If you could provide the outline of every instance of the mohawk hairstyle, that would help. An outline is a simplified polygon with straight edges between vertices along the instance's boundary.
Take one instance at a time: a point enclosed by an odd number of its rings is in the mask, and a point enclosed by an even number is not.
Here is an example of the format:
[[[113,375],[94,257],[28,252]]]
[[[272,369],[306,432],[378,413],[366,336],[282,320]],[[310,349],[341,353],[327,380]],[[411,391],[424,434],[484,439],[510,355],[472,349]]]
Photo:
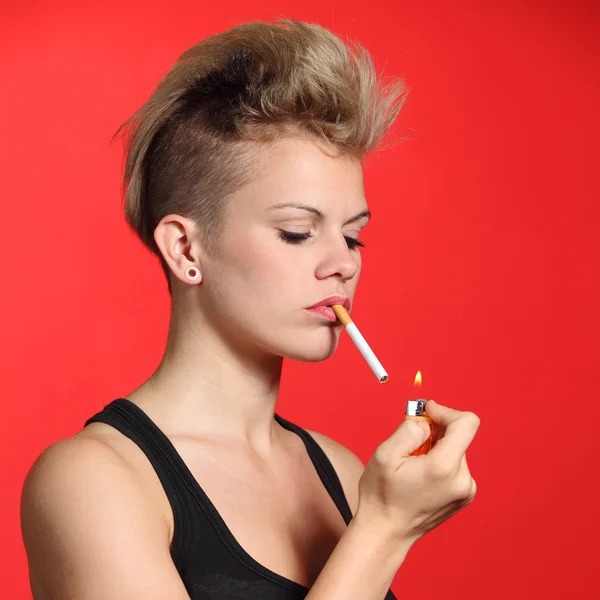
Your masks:
[[[148,99],[117,131],[114,138],[123,138],[125,150],[123,182],[125,220],[148,249],[160,259],[171,295],[170,270],[154,241],[153,233],[159,221],[168,214],[179,214],[193,220],[202,231],[207,248],[215,247],[222,224],[227,199],[250,179],[257,169],[257,157],[248,141],[269,142],[294,132],[311,134],[327,141],[341,154],[362,158],[378,145],[394,122],[409,90],[402,79],[397,79],[385,86],[378,80],[373,62],[368,52],[358,44],[348,45],[322,26],[282,18],[275,23],[249,22],[206,38],[182,54]]]

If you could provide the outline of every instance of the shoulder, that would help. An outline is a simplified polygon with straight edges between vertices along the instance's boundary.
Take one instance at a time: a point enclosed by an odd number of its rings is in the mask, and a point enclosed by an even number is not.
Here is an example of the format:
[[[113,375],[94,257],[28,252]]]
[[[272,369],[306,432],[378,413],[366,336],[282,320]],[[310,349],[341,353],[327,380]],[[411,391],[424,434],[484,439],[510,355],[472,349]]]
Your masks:
[[[96,438],[83,436],[74,436],[55,443],[44,450],[38,457],[28,472],[23,485],[21,500],[21,514],[25,534],[43,521],[58,523],[74,523],[81,512],[89,515],[95,504],[107,506],[106,502],[111,497],[133,501],[140,494],[135,479],[131,475],[131,470],[120,456],[109,446]]]
[[[81,436],[74,436],[55,443],[48,447],[38,456],[26,477],[23,490],[25,494],[43,493],[47,487],[51,486],[55,487],[54,491],[59,493],[62,488],[71,486],[78,482],[122,474],[126,469],[125,463],[115,451],[108,445],[93,437]]]
[[[352,451],[333,439],[321,433],[306,429],[306,430],[320,446],[332,464],[339,478],[353,515],[355,514],[358,506],[358,484],[365,467],[360,458]]]
[[[27,474],[23,488],[25,493],[43,492],[44,488],[52,481],[62,484],[69,484],[73,476],[79,478],[90,472],[90,467],[94,467],[94,472],[101,474],[105,470],[119,469],[123,467],[117,454],[107,445],[92,437],[81,437],[75,436],[57,442],[45,449],[37,458]]]
[[[158,583],[163,575],[172,587],[176,582],[169,566],[168,530],[153,505],[148,502],[132,470],[118,453],[97,438],[75,436],[52,444],[40,454],[26,476],[21,495],[21,529],[31,576],[54,597],[74,597],[75,589],[99,598],[115,597],[111,586],[140,591],[144,584],[136,574],[146,569],[146,563],[152,564]],[[124,593],[123,598],[137,596]],[[106,572],[111,572],[110,580],[106,578]]]
[[[125,519],[131,519],[133,513],[142,517],[157,537],[163,534],[164,522],[159,516],[154,506],[147,501],[142,487],[132,470],[118,453],[107,444],[95,438],[74,436],[55,443],[43,451],[33,464],[26,476],[21,493],[21,523],[25,546],[38,547],[44,532],[55,534],[64,542],[70,542],[73,536],[83,537],[81,528],[91,535],[102,523],[119,524]]]

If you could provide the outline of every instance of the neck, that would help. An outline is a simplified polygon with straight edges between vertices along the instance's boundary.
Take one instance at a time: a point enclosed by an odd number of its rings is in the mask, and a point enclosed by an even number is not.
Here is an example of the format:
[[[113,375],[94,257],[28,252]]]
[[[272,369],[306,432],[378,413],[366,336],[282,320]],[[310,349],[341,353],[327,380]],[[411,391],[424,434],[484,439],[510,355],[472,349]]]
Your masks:
[[[161,429],[174,435],[180,434],[247,446],[260,454],[267,455],[276,439],[277,427],[273,417],[279,390],[283,358],[269,354],[255,347],[251,348],[233,344],[208,324],[180,316],[172,312],[165,353],[156,371],[142,386],[127,397],[138,404],[160,423]]]

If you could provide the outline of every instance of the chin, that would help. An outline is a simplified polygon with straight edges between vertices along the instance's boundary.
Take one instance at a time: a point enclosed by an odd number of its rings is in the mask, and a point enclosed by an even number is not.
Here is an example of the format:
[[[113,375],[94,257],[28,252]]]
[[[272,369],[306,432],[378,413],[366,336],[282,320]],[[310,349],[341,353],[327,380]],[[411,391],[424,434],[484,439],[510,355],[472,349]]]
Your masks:
[[[281,349],[282,356],[301,362],[319,362],[331,357],[337,348],[339,340],[339,333],[331,328],[324,331],[325,335],[320,335],[304,336],[301,340],[299,337],[296,344],[292,345],[291,344],[286,347]]]

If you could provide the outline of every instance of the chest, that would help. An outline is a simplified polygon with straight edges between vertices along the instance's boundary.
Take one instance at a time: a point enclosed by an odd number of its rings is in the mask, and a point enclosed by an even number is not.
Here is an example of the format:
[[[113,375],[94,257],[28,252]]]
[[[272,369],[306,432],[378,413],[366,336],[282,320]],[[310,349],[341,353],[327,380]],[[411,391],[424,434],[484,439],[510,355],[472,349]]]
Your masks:
[[[319,476],[302,441],[291,433],[286,448],[268,464],[253,459],[244,453],[183,438],[168,436],[192,476],[198,483],[231,534],[243,551],[266,569],[297,583],[311,587],[346,529],[345,521]],[[148,498],[157,508],[157,514],[167,526],[169,546],[173,543],[174,523],[172,509],[162,484],[147,457],[135,443],[109,426],[102,423],[92,423],[86,429],[86,435],[95,435],[113,447],[128,464]]]
[[[267,463],[255,460],[242,453],[175,436],[168,436],[191,476],[195,479],[229,532],[245,554],[269,571],[309,588],[316,580],[347,527],[343,517],[320,477],[303,442],[295,434],[290,433],[284,450]],[[126,436],[107,424],[95,422],[89,425],[79,434],[94,436],[111,446],[131,468],[132,476],[139,482],[141,491],[156,508],[156,516],[165,526],[165,533],[169,546],[173,544],[174,520],[170,502],[153,466],[139,446]]]
[[[251,459],[234,453],[223,452],[175,439],[174,444],[189,470],[213,505],[227,528],[244,552],[267,569],[300,584],[310,587],[315,581],[346,528],[346,524],[333,500],[321,480],[305,449],[301,448],[282,459],[280,464],[266,469]],[[173,532],[172,514],[169,510],[166,515]]]

